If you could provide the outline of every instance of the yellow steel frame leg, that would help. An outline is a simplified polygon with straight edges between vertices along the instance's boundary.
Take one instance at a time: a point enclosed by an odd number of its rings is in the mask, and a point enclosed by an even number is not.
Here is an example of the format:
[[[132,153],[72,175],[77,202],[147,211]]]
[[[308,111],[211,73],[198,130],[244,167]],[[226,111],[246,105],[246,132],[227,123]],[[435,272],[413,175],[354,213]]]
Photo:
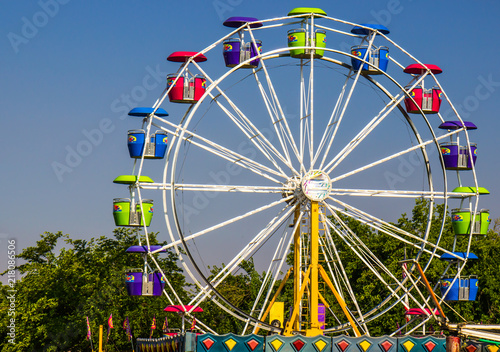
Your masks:
[[[301,300],[307,287],[310,301],[309,312],[310,326],[305,332],[306,336],[315,336],[324,334],[318,319],[318,304],[321,299],[327,307],[328,305],[320,293],[318,284],[320,275],[333,293],[336,299],[351,325],[355,335],[359,337],[361,334],[343,299],[337,291],[332,283],[323,267],[319,263],[319,205],[317,201],[311,201],[310,234],[310,263],[306,273],[301,273],[300,267],[301,263],[300,242],[300,226],[297,230],[294,235],[294,308],[291,316],[282,334],[286,336],[291,336],[293,331],[300,331],[299,311],[300,311]],[[300,212],[300,205],[296,206],[295,219],[298,219]],[[303,275],[302,281],[300,275]]]
[[[310,305],[309,310],[310,328],[306,330],[306,336],[316,336],[323,333],[318,320],[318,303],[319,291],[318,287],[319,255],[319,206],[317,201],[311,201],[310,236],[310,283]]]
[[[301,285],[301,269],[300,271],[301,263],[301,259],[300,236],[301,227],[299,223],[294,234],[294,307],[301,299],[302,295],[300,293]],[[293,321],[290,317],[290,321],[295,331],[299,331],[301,327],[300,326],[300,321],[298,315]],[[295,216],[294,218],[296,223],[300,217],[300,204],[298,204],[295,209]]]
[[[99,328],[99,352],[103,352],[102,345],[103,328],[103,325],[100,325]]]
[[[291,316],[288,322],[285,327],[283,334],[285,336],[292,336],[293,326],[294,326],[294,322],[298,317],[299,312],[300,308],[300,299],[304,293],[304,292],[306,288],[309,283],[309,276],[311,268],[309,268],[306,272],[304,279],[301,286],[300,287],[299,295],[299,299],[294,302],[294,308]]]
[[[338,302],[340,306],[350,323],[356,336],[357,337],[361,336],[361,334],[355,322],[347,308],[345,302],[337,291],[332,283],[323,267],[319,266],[321,276],[328,286],[333,293]]]
[[[274,295],[268,306],[261,319],[263,321],[266,319],[275,301],[285,285],[290,275],[294,268],[290,268],[287,272],[280,285],[277,291]],[[257,334],[260,329],[260,326],[256,326],[256,327],[253,333]]]

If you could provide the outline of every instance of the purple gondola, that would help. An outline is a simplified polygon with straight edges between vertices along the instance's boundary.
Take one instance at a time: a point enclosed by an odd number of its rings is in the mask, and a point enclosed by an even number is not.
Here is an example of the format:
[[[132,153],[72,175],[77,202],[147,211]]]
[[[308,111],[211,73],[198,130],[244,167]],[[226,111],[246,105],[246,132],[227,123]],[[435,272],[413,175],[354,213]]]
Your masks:
[[[125,275],[125,282],[128,294],[132,296],[161,296],[166,282],[160,272],[155,271],[149,272],[145,272],[141,269],[129,269]],[[148,246],[131,246],[125,251],[128,253],[139,253],[145,255],[148,251]],[[157,251],[160,252],[166,252],[161,245],[153,245],[149,247],[151,252]]]
[[[226,67],[234,67],[252,58],[256,58],[241,66],[241,68],[254,68],[258,67],[260,60],[257,56],[262,52],[262,42],[256,39],[245,43],[243,33],[243,31],[238,32],[239,38],[230,38],[223,41],[223,55]],[[229,17],[223,24],[225,27],[238,28],[248,23],[250,28],[258,28],[262,26],[262,23],[258,22],[258,19],[251,17]]]
[[[469,143],[470,146],[460,144],[459,136],[457,133],[456,139],[452,136],[449,141],[440,143],[440,147],[446,170],[471,170],[476,163],[477,155],[477,145],[473,143]],[[455,131],[463,128],[465,130],[474,130],[478,128],[470,121],[446,121],[439,126],[440,129],[444,129],[450,131]]]

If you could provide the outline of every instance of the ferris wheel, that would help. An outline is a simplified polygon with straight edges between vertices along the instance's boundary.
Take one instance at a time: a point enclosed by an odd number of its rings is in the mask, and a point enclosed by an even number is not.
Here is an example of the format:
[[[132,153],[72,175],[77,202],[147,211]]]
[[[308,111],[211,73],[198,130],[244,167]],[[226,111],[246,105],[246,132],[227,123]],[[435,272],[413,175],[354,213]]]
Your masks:
[[[469,250],[473,236],[487,233],[489,212],[479,207],[479,197],[489,191],[479,186],[475,168],[477,149],[467,133],[477,127],[471,122],[463,121],[436,76],[442,72],[439,66],[422,63],[390,38],[388,29],[382,25],[359,24],[330,17],[318,8],[296,8],[283,17],[262,20],[246,17],[233,17],[223,22],[229,33],[198,52],[176,51],[167,58],[175,74],[168,75],[166,89],[152,107],[132,109],[129,115],[143,118],[142,129],[129,131],[128,142],[131,157],[135,159],[133,175],[119,176],[114,182],[129,185],[130,198],[115,199],[114,210],[116,225],[144,227],[144,242],[130,252],[143,252],[147,261],[142,274],[126,276],[138,284],[133,294],[160,294],[156,288],[160,284],[170,303],[186,307],[186,315],[209,300],[242,322],[242,334],[264,329],[289,334],[351,331],[356,335],[369,333],[369,326],[394,308],[418,317],[418,322],[408,318],[407,334],[421,328],[429,320],[445,314],[435,306],[447,301],[474,300],[478,285],[477,279],[462,274],[468,260],[478,258]],[[178,254],[186,276],[195,284],[195,292],[190,302],[182,302],[152,255],[170,248]],[[258,292],[251,305],[228,295],[227,282],[250,260],[259,272],[264,272]],[[397,222],[399,214],[411,211],[418,200],[424,206],[424,220],[419,229],[408,229]],[[439,281],[424,287],[425,272],[436,262],[446,262]],[[405,253],[394,266],[394,257],[380,255],[380,244],[390,242]],[[286,307],[278,305],[283,284],[293,281],[293,301]],[[150,222],[168,244],[160,248],[149,245],[148,228]],[[164,160],[163,174],[149,174],[152,159]],[[357,279],[375,283],[376,291],[354,289]],[[161,194],[162,209],[152,222],[153,197]],[[452,209],[453,239],[446,238],[447,208]],[[205,331],[215,331],[198,319],[198,325]],[[281,320],[268,317],[278,309]],[[368,304],[365,295],[374,296]]]

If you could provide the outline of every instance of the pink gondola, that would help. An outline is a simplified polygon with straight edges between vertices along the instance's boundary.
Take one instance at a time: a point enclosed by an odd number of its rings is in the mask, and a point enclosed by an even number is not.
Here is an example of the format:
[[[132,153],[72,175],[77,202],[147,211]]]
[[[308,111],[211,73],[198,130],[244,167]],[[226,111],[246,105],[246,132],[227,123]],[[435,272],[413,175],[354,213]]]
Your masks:
[[[168,94],[170,102],[194,104],[200,100],[206,90],[206,78],[200,75],[193,75],[186,69],[179,77],[178,73],[167,75],[167,88],[171,88]],[[168,56],[167,60],[173,62],[178,62],[185,63],[192,58],[193,61],[198,63],[206,61],[208,60],[203,54],[196,52],[178,51],[180,52],[175,52]],[[180,71],[184,65],[178,70]]]
[[[424,81],[422,80],[419,85],[412,89],[408,88],[407,89],[409,97],[405,98],[405,105],[407,113],[413,113],[417,114],[422,112],[426,114],[435,114],[439,112],[442,99],[442,92],[440,88],[434,87],[427,89],[424,86]],[[413,75],[423,75],[429,71],[433,74],[438,74],[442,73],[442,69],[435,65],[429,64],[424,65],[418,64],[411,64],[404,69],[404,72]]]

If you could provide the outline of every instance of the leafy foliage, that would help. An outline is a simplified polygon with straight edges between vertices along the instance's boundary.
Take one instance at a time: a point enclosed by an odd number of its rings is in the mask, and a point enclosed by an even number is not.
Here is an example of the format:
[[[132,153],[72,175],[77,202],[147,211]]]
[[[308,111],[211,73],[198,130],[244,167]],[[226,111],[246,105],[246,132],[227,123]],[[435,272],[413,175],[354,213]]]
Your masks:
[[[256,270],[252,259],[240,262],[238,273],[234,275],[229,275],[217,288],[221,295],[229,301],[233,305],[246,312],[250,311],[255,301],[265,273],[259,274]],[[220,334],[231,332],[236,333],[242,333],[245,323],[235,318],[213,301],[218,302],[224,306],[225,304],[214,294],[211,301],[208,301],[203,304],[204,312],[201,316],[204,322],[216,332]],[[211,268],[211,274],[209,280],[213,279],[222,269],[216,266]]]
[[[338,214],[341,221],[349,227],[362,244],[366,245],[370,252],[401,280],[403,275],[400,261],[406,258],[414,258],[418,251],[429,222],[429,218],[433,219],[428,234],[430,243],[439,243],[439,246],[451,250],[455,237],[452,227],[450,217],[443,204],[432,207],[432,214],[429,214],[429,203],[424,199],[417,199],[411,215],[403,214],[394,225],[416,236],[412,239],[405,238],[411,243],[406,243],[342,214]],[[480,257],[479,261],[469,261],[462,273],[462,278],[477,274],[479,281],[479,293],[476,301],[467,301],[447,302],[443,304],[446,315],[451,322],[473,321],[494,324],[500,323],[499,315],[500,299],[495,292],[495,288],[500,286],[500,274],[494,255],[500,251],[500,240],[497,232],[490,230],[486,236],[473,236],[470,251]],[[381,279],[389,284],[394,283],[386,273],[379,272],[380,278],[367,268],[366,255],[363,260],[353,252],[361,249],[346,243],[336,234],[332,232],[333,239],[351,287],[361,311],[366,312],[375,307],[390,294],[389,287]],[[366,323],[371,335],[376,336],[391,333],[406,323],[404,305],[400,302],[383,314],[383,318]],[[426,271],[426,276],[436,293],[440,295],[439,284],[444,271],[453,278],[457,270],[453,266],[447,269],[447,263],[435,257]],[[326,327],[339,324],[335,317],[345,321],[345,317],[333,294],[326,288],[322,293],[334,314],[327,314]],[[293,306],[293,284],[290,279],[278,300],[285,302],[285,307]],[[457,238],[455,251],[466,251],[469,237],[463,236]],[[433,246],[426,246],[428,252],[423,254],[418,262],[427,263],[433,250]],[[343,298],[356,316],[355,304],[348,295]],[[421,282],[418,287],[424,295],[429,295]],[[437,328],[437,324],[431,320],[426,327]],[[293,253],[289,253],[287,264],[292,265]],[[385,307],[391,306],[396,301],[392,298]],[[444,228],[439,238],[440,228]],[[332,218],[333,223],[340,223]],[[419,297],[414,290],[412,294]],[[410,308],[414,308],[410,300]],[[500,229],[500,225],[493,229]]]
[[[114,326],[111,332],[106,351],[117,351],[132,348],[121,325],[128,316],[134,336],[149,336],[152,319],[155,314],[161,328],[164,317],[163,309],[166,304],[163,298],[140,296],[128,296],[124,283],[124,273],[127,268],[144,266],[141,256],[126,253],[124,249],[137,244],[137,235],[135,231],[121,228],[114,231],[114,239],[102,237],[88,241],[71,239],[61,233],[44,233],[35,246],[26,248],[17,256],[26,262],[17,268],[24,277],[15,284],[16,296],[16,345],[7,343],[7,315],[0,311],[0,345],[4,346],[2,351],[85,351],[89,350],[90,342],[86,340],[86,317],[89,318],[94,344],[97,340],[99,325],[103,325],[106,334],[108,316],[112,313]],[[156,258],[169,279],[181,294],[186,285],[173,253],[169,251],[166,256],[162,254]],[[64,239],[65,246],[56,254],[56,247],[59,239]],[[6,292],[8,286],[2,286],[2,291]],[[154,233],[151,244],[156,244]],[[174,317],[172,323],[179,319]]]
[[[461,274],[462,278],[471,275],[477,275],[479,280],[479,293],[476,301],[467,301],[445,302],[444,307],[446,315],[451,322],[473,321],[494,324],[499,324],[499,297],[495,292],[495,287],[500,287],[500,275],[494,254],[500,252],[500,240],[497,232],[490,230],[486,236],[473,236],[471,243],[470,251],[479,257],[478,261],[469,261]],[[443,205],[437,205],[432,209],[433,213],[429,215],[429,202],[423,199],[417,199],[411,215],[403,214],[394,225],[408,232],[421,237],[425,234],[429,218],[433,219],[429,234],[429,243],[439,243],[440,247],[451,250],[455,237],[451,223],[451,218]],[[402,275],[402,271],[400,261],[406,258],[414,258],[418,249],[381,232],[377,231],[350,218],[343,217],[343,219],[375,256],[393,273],[401,273],[400,280]],[[359,258],[353,255],[352,251],[348,250],[343,242],[339,240],[337,246],[342,263],[346,263],[345,268],[352,288],[355,293],[361,311],[365,312],[374,307],[390,294],[388,288],[369,271]],[[392,332],[405,323],[403,304],[399,303],[383,315],[383,319],[377,319],[367,325],[372,336],[378,336]],[[447,267],[447,263],[436,258],[426,270],[425,274],[431,285],[440,296],[439,283]],[[457,238],[455,251],[466,251],[469,237],[463,236]],[[418,262],[427,263],[431,253],[424,253]],[[452,265],[446,272],[452,277],[457,273]],[[418,287],[427,297],[428,293],[421,283]],[[335,302],[333,296],[329,295],[328,302]],[[410,241],[419,245],[419,238]],[[339,309],[333,309],[336,314],[342,314]],[[438,237],[442,225],[443,229],[442,236]],[[438,327],[431,321],[428,326]],[[433,248],[428,246],[425,248],[432,252]],[[382,275],[383,279],[388,279],[386,275]],[[348,298],[347,303],[353,305]]]
[[[15,284],[16,296],[16,346],[8,343],[8,291],[12,287],[0,285],[0,351],[87,351],[90,343],[86,339],[86,316],[89,318],[95,346],[99,324],[107,328],[107,318],[113,313],[114,328],[105,349],[109,352],[129,350],[131,346],[121,325],[125,318],[129,317],[134,337],[149,337],[152,317],[156,316],[158,328],[154,336],[158,337],[166,313],[162,310],[168,303],[164,298],[152,297],[128,296],[124,283],[124,272],[129,267],[141,267],[144,263],[140,256],[125,253],[125,249],[137,243],[137,232],[126,229],[116,229],[113,238],[100,237],[89,241],[74,239],[60,233],[44,233],[35,246],[24,249],[18,256],[24,262],[17,267],[23,278]],[[500,250],[500,219],[486,236],[473,236],[470,251],[480,258],[476,263],[468,262],[463,276],[475,274],[479,280],[479,293],[476,301],[447,302],[443,309],[451,322],[471,321],[500,325],[500,273],[496,259]],[[361,311],[365,312],[379,304],[389,293],[388,287],[380,278],[390,283],[389,273],[380,272],[378,277],[367,268],[366,264],[339,235],[331,233],[339,256]],[[414,257],[418,249],[356,220],[339,214],[339,221],[347,224],[357,238],[393,273],[401,273],[401,259]],[[445,248],[452,248],[454,237],[449,215],[443,205],[434,206],[430,215],[427,201],[418,199],[410,216],[403,214],[394,225],[417,236],[409,241],[416,244],[425,233],[429,216],[433,219],[428,240]],[[265,274],[257,272],[252,259],[240,263],[238,272],[227,276],[217,289],[232,304],[247,312],[252,309]],[[235,318],[217,304],[222,301],[214,295],[202,303],[203,313],[197,314],[197,318],[220,334],[231,332],[242,333],[245,323]],[[155,258],[184,302],[192,297],[174,253],[170,251]],[[379,319],[367,323],[371,336],[378,336],[392,332],[405,321],[403,305],[399,302]],[[426,268],[426,276],[436,290],[448,263],[433,259],[432,265]],[[293,286],[290,278],[277,300],[285,302],[286,312],[293,303]],[[327,289],[322,292],[332,312],[340,318],[343,314],[332,293]],[[468,244],[468,235],[457,239],[455,251],[465,251]],[[181,326],[180,317],[172,314],[168,317],[170,327]],[[327,314],[327,327],[338,324],[333,314]],[[420,262],[425,264],[434,248],[428,247],[429,252],[422,255]],[[209,267],[213,279],[223,268]],[[346,303],[353,311],[354,302],[346,295]],[[456,269],[450,267],[446,275],[453,275]],[[157,244],[156,237],[152,234],[151,244]],[[275,292],[281,282],[277,281],[274,288]],[[56,251],[62,240],[63,248]],[[442,236],[438,237],[442,225]],[[289,254],[288,263],[293,259]]]

